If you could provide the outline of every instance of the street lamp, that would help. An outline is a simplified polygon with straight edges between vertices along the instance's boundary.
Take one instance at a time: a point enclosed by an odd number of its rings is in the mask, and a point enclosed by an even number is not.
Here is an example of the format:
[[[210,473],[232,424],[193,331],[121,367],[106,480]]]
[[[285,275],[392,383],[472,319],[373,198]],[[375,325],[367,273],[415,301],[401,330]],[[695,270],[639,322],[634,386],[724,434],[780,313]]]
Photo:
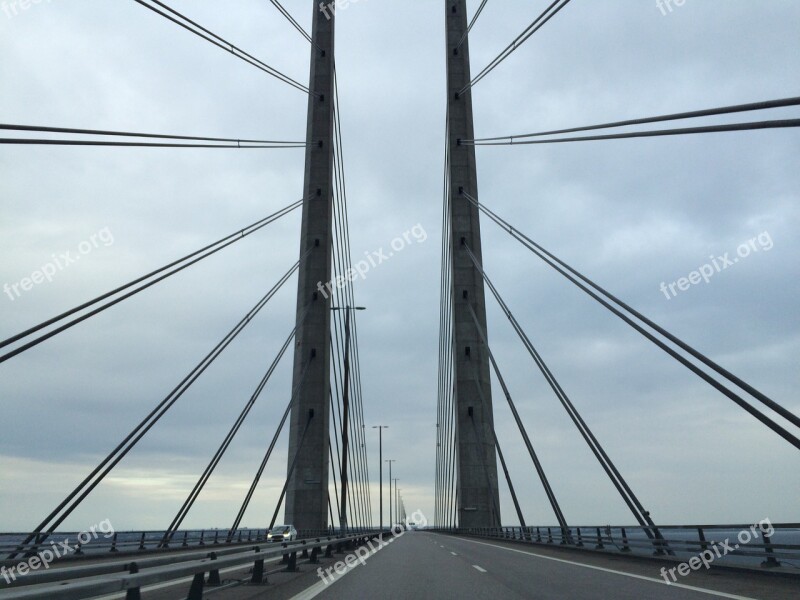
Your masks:
[[[382,474],[382,465],[383,461],[382,456],[382,429],[387,428],[389,426],[381,425],[371,427],[379,430],[379,471],[380,487],[379,500],[380,528],[382,531],[383,527],[383,513],[382,490],[383,483]]]
[[[402,498],[400,492],[402,490],[396,487],[397,499],[396,511],[397,521],[400,524],[402,524]]]
[[[394,525],[398,523],[399,507],[399,498],[397,484],[399,480],[398,478],[394,478],[395,500],[395,518],[392,524]]]
[[[389,492],[389,512],[390,528],[392,524],[392,463],[397,461],[394,459],[388,459],[383,462],[389,462],[389,483],[390,487]]]
[[[348,435],[349,429],[348,423],[349,417],[349,360],[350,338],[350,312],[353,310],[366,310],[365,307],[357,307],[346,306],[342,307],[331,307],[332,311],[345,310],[345,342],[344,365],[343,404],[342,427],[342,446],[343,450],[342,457],[341,482],[342,482],[340,523],[344,534],[347,530],[346,503],[348,446],[349,439]]]

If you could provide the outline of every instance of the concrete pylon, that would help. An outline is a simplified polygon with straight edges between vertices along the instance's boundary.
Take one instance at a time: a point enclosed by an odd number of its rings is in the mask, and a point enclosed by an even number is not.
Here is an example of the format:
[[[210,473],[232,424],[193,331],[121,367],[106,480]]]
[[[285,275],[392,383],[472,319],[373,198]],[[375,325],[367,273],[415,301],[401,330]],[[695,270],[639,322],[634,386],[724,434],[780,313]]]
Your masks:
[[[295,386],[304,381],[291,412],[288,462],[290,466],[297,454],[295,467],[289,480],[286,497],[285,522],[293,525],[300,531],[319,531],[328,527],[329,420],[331,315],[329,292],[323,288],[331,279],[332,252],[334,51],[334,6],[321,9],[318,0],[314,0],[309,88],[306,154],[300,252],[301,258],[311,247],[311,252],[300,264],[296,315],[298,326],[296,334],[293,377]],[[308,429],[300,445],[307,422]]]
[[[463,190],[478,199],[475,151],[474,146],[457,144],[459,139],[474,139],[472,100],[471,92],[457,93],[470,82],[469,39],[457,46],[468,30],[466,0],[445,0],[449,142],[450,162],[450,224],[452,233],[453,315],[456,411],[458,525],[463,528],[500,526],[496,451],[493,432],[493,415],[488,350],[483,343],[471,311],[471,306],[482,329],[486,332],[485,294],[482,276],[474,266],[464,246],[468,245],[478,260],[482,260],[479,210],[461,194]]]

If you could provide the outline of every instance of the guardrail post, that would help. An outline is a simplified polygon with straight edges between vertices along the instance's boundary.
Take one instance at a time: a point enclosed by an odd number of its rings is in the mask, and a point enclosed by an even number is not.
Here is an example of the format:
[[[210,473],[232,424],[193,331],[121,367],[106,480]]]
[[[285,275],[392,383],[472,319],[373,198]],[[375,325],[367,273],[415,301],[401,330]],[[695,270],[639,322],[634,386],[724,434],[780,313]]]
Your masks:
[[[580,526],[576,528],[577,536],[577,541],[576,546],[579,547],[583,547],[582,535]]]
[[[145,539],[146,535],[143,531],[140,538],[139,548],[137,550],[142,551],[146,549],[145,544]]]
[[[319,562],[318,556],[319,552],[319,548],[315,546],[312,550],[310,557],[310,561],[308,561],[312,564],[318,564]]]
[[[537,543],[541,543],[542,541],[540,529],[541,528],[537,526],[536,529],[536,539]]]
[[[24,555],[25,558],[36,557],[39,546],[43,539],[42,534],[37,534],[34,541],[33,540],[33,545],[29,547],[27,551]]]
[[[331,558],[333,555],[333,544],[329,544],[326,548],[325,554],[325,558]]]
[[[265,570],[264,567],[265,562],[263,558],[255,560],[253,568],[253,571],[250,583],[256,585],[260,585],[268,583],[268,582],[264,573]],[[255,548],[256,553],[260,553],[261,551],[259,547]]]
[[[204,546],[205,544],[204,539],[204,535],[205,531],[203,530],[201,530],[201,532],[199,542],[199,546]]]
[[[183,542],[182,543],[182,547],[188,547],[188,530],[184,532]]]
[[[297,553],[293,551],[289,555],[288,562],[285,572],[294,572],[298,571],[296,564],[297,557]]]
[[[630,548],[626,531],[625,527],[621,528],[621,532],[623,544],[623,546],[621,550],[623,552],[631,552],[631,548]]]
[[[219,531],[218,529],[215,533],[213,544],[216,545],[220,544],[219,543],[219,538],[218,540],[219,535]]]
[[[78,543],[75,550],[74,555],[78,556],[79,555],[83,555],[82,547],[82,543]]]
[[[205,574],[201,572],[195,575],[192,582],[189,592],[187,596],[187,600],[203,600],[202,595],[203,597],[204,580]]]
[[[708,544],[705,537],[703,529],[699,527],[698,529],[697,527],[698,537],[700,541],[700,545],[701,551],[703,551],[707,550],[708,546]]]
[[[112,538],[110,552],[118,552],[117,545],[117,541],[118,533],[115,531]]]
[[[303,545],[303,550],[302,548],[301,558],[306,559],[310,558],[309,557],[308,550],[306,546],[306,542],[304,539],[302,543]]]
[[[596,527],[597,543],[594,549],[604,549],[604,546],[599,526],[597,529]]]
[[[218,569],[210,569],[207,584],[210,586],[217,586],[221,585],[220,575]],[[213,561],[217,559],[216,553],[212,552],[208,554],[208,558]]]
[[[547,542],[548,544],[552,544],[553,543],[552,532],[550,527],[547,528],[547,533],[548,537]]]
[[[141,600],[140,587],[128,589],[126,593],[126,600]],[[134,562],[133,562],[128,565],[128,570],[129,574],[133,575],[138,573],[139,571],[138,565]]]
[[[774,549],[772,548],[771,537],[768,533],[764,532],[763,534],[764,540],[765,552],[767,556],[766,560],[760,564],[762,567],[773,568],[782,566],[780,562],[774,556]]]

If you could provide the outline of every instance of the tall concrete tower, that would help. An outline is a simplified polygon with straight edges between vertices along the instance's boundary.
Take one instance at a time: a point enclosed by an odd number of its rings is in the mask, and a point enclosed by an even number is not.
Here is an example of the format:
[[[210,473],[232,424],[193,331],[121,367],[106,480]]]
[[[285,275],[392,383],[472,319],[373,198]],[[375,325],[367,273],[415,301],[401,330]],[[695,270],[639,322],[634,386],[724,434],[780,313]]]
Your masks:
[[[300,530],[321,530],[328,526],[328,513],[330,350],[331,311],[330,300],[318,291],[318,283],[325,284],[331,280],[332,250],[334,51],[335,16],[332,4],[321,11],[318,0],[314,0],[309,88],[306,154],[300,256],[310,252],[300,264],[296,313],[297,325],[293,374],[294,386],[301,386],[291,413],[288,462],[291,472],[286,497],[285,520]]]
[[[474,139],[471,90],[458,94],[471,80],[468,38],[458,45],[468,30],[466,0],[445,0],[449,142],[450,162],[450,224],[452,233],[453,311],[456,411],[458,523],[461,528],[500,526],[496,451],[493,432],[493,415],[488,350],[483,343],[473,315],[473,311],[482,330],[486,331],[484,283],[481,274],[474,266],[465,249],[467,244],[478,259],[482,260],[479,210],[462,195],[463,191],[478,199],[475,146],[458,144],[459,139]]]

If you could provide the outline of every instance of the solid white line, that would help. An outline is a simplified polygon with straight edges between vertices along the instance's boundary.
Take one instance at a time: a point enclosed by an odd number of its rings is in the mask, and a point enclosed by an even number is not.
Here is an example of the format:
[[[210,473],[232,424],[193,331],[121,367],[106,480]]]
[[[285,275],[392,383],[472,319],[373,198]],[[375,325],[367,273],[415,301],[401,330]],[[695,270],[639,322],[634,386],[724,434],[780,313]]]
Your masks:
[[[751,597],[736,595],[678,583],[667,583],[662,579],[654,578],[625,572],[606,568],[548,556],[526,551],[468,539],[458,538],[462,541],[488,546],[508,551],[527,555],[542,559],[568,564],[585,568],[633,578],[669,586],[693,591],[734,600],[758,600]],[[478,566],[472,565],[476,568],[480,570]]]
[[[477,565],[472,565],[475,569],[482,573],[486,573],[487,571],[479,566]]]

